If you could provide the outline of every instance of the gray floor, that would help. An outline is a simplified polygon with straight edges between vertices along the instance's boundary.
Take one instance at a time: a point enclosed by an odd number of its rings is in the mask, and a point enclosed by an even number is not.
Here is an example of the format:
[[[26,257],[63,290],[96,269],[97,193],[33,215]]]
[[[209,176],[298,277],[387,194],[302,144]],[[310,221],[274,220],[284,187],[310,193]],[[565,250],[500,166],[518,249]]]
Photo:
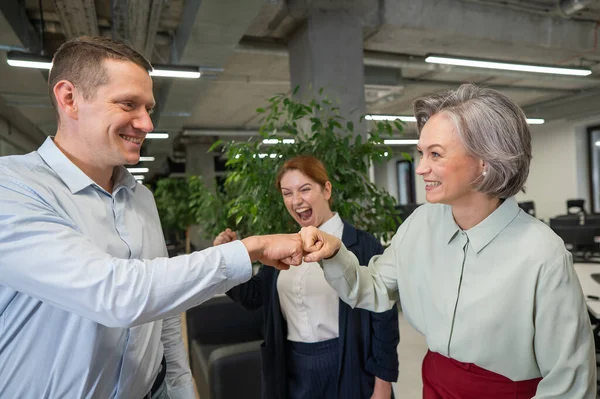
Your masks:
[[[426,343],[424,337],[410,326],[400,312],[399,319],[401,341],[398,347],[400,369],[399,380],[394,386],[394,391],[396,399],[420,399],[422,391],[421,372],[421,366],[422,360],[427,350]]]

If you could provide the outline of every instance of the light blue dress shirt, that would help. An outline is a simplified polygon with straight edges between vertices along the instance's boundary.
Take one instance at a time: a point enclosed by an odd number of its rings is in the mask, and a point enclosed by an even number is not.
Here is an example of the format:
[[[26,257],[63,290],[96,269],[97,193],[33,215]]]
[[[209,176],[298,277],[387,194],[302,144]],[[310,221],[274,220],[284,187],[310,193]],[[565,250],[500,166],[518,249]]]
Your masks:
[[[191,376],[182,340],[179,313],[248,280],[251,276],[251,263],[244,245],[238,241],[184,256],[168,259],[161,227],[152,194],[122,167],[116,169],[114,189],[111,194],[101,188],[71,162],[48,138],[38,151],[25,155],[0,158],[0,398],[140,398],[149,391],[156,376],[164,353],[168,363],[166,379],[170,398],[194,398]]]
[[[535,399],[564,398],[591,399],[596,397],[596,362],[593,336],[582,290],[572,264],[572,258],[561,239],[545,224],[522,211],[512,196],[477,226],[464,231],[455,223],[450,205],[424,204],[404,221],[383,254],[372,258],[368,267],[359,267],[356,257],[342,246],[336,256],[322,262],[326,279],[348,305],[375,311],[386,311],[399,299],[405,317],[411,325],[425,336],[430,350],[459,361],[474,364],[517,381],[542,377]]]

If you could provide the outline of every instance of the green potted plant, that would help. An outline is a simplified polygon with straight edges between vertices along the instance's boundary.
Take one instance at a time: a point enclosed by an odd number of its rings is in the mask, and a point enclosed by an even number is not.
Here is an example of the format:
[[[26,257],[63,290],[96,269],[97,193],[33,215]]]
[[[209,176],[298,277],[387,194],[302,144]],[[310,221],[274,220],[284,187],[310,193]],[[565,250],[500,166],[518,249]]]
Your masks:
[[[207,238],[211,238],[227,227],[234,229],[242,236],[277,233],[296,232],[298,227],[286,211],[280,194],[274,184],[276,173],[285,160],[299,154],[311,154],[322,160],[328,171],[333,188],[333,208],[345,220],[387,242],[400,222],[394,208],[396,201],[388,192],[379,188],[369,180],[369,165],[387,160],[392,149],[383,145],[383,137],[392,134],[394,128],[401,132],[403,127],[400,122],[377,122],[366,135],[357,134],[352,123],[344,121],[336,107],[327,99],[314,100],[307,104],[294,100],[281,93],[268,99],[268,107],[256,109],[263,117],[259,130],[260,137],[247,141],[218,141],[212,146],[211,151],[220,150],[227,159],[228,176],[222,188],[217,190],[209,190],[200,179],[191,177],[180,186],[186,186],[181,196],[172,192],[173,187],[159,181],[157,190],[165,186],[156,196],[159,209],[168,208],[161,212],[161,217],[171,216],[173,221],[181,219],[185,221],[177,224],[180,228],[189,223],[200,224]],[[276,143],[271,145],[263,144],[264,138]]]
[[[217,202],[222,200],[218,194],[212,194],[207,186],[200,176],[189,176],[185,178],[166,178],[158,180],[154,192],[155,200],[164,232],[170,233],[177,242],[183,241],[180,235],[184,234],[186,254],[191,252],[190,230],[193,225],[200,224],[204,221],[214,216],[217,222],[222,214],[213,215],[212,212],[223,212],[224,208]],[[218,226],[225,226],[227,222],[224,218]],[[215,226],[209,231],[214,231]]]

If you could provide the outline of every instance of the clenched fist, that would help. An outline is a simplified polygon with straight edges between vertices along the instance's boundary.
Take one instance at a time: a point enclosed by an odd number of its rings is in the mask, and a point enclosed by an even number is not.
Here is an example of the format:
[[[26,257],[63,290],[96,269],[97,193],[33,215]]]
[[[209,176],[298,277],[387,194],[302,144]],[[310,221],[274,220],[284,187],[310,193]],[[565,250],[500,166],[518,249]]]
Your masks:
[[[264,264],[285,270],[291,265],[297,266],[301,264],[304,253],[302,247],[302,240],[299,234],[275,234],[277,235],[254,236],[243,239],[242,242],[246,247],[252,261],[259,261]]]
[[[226,230],[222,232],[214,239],[213,244],[215,246],[216,246],[230,242],[238,239],[237,234],[237,233],[228,228]]]
[[[330,234],[324,232],[313,226],[301,228],[300,234],[302,241],[303,251],[307,254],[304,258],[304,262],[317,262],[325,258],[329,258],[337,254],[341,246],[341,240]]]

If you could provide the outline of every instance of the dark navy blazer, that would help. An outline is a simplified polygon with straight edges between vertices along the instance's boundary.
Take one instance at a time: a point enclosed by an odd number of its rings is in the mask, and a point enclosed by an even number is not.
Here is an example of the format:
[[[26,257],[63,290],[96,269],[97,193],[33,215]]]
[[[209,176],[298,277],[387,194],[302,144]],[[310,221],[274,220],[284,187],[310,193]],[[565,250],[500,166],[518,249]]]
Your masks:
[[[339,305],[339,357],[338,384],[339,398],[348,399],[369,399],[373,392],[375,376],[386,381],[396,381],[398,376],[397,346],[399,342],[398,314],[396,306],[383,313],[374,313],[358,308],[354,309],[340,300]],[[262,363],[262,397],[270,399],[286,399],[286,375],[285,344],[287,337],[287,327],[281,311],[277,286],[278,270],[271,267],[262,267],[260,271],[249,281],[230,290],[227,294],[248,309],[257,309],[263,306],[265,323],[265,340],[261,347]],[[356,255],[361,265],[367,265],[371,257],[383,252],[383,246],[370,234],[344,222],[342,241],[346,247]]]

